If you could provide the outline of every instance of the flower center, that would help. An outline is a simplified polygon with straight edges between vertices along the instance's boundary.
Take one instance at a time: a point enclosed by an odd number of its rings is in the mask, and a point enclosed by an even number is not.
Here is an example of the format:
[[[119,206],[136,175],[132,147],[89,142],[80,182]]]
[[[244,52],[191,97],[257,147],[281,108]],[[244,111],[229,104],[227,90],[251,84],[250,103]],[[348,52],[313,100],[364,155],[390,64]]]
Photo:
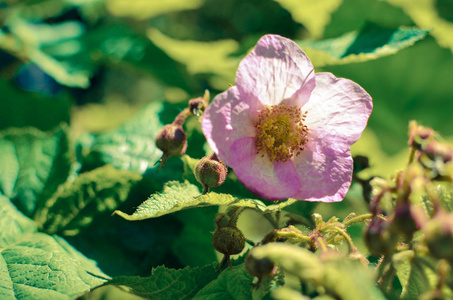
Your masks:
[[[255,124],[257,132],[255,139],[255,145],[257,152],[263,156],[267,154],[272,161],[284,162],[291,158],[300,154],[304,150],[304,146],[307,142],[308,127],[302,123],[305,120],[307,112],[303,113],[300,109],[295,106],[273,105],[275,106],[267,106],[260,112],[258,120]]]

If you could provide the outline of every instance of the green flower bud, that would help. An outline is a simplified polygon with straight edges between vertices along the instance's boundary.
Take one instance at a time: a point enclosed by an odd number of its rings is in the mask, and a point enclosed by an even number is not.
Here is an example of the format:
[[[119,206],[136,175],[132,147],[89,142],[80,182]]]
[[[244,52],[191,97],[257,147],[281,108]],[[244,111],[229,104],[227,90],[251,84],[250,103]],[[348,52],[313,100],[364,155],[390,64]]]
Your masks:
[[[182,155],[186,151],[187,145],[186,135],[182,127],[174,124],[165,125],[156,137],[156,146],[164,153],[160,159],[161,167],[163,167],[165,163],[170,156]]]
[[[238,254],[244,249],[245,245],[245,240],[244,236],[240,230],[235,227],[224,226],[226,227],[221,227],[217,229],[214,233],[213,240],[213,245],[216,250],[221,253],[227,256],[231,255]]]
[[[230,222],[231,218],[230,217],[227,213],[220,213],[216,215],[214,220],[218,228],[228,226]]]
[[[198,182],[200,182],[203,187],[203,194],[207,193],[210,188],[219,186],[225,181],[227,173],[227,167],[223,163],[219,161],[215,154],[207,157],[203,157],[197,164],[194,170],[194,174]]]
[[[378,256],[387,254],[393,252],[398,240],[396,235],[391,233],[388,222],[376,216],[371,220],[371,221],[365,231],[364,236],[365,243],[371,254]]]

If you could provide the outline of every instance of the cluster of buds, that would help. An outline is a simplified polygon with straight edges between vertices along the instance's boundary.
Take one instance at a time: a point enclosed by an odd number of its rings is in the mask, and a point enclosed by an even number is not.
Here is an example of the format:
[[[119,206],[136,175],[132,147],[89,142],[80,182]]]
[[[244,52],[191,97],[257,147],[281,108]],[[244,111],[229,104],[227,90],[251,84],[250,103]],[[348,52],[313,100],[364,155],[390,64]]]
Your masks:
[[[222,267],[226,262],[232,268],[230,256],[241,253],[245,246],[245,238],[243,234],[237,227],[237,221],[240,214],[243,210],[243,208],[235,208],[228,213],[220,213],[216,215],[215,220],[217,228],[213,236],[213,245],[216,250],[224,255],[222,260],[219,265],[218,272]]]
[[[415,232],[421,230],[425,233],[427,246],[434,257],[447,259],[453,261],[453,255],[442,254],[442,249],[451,249],[453,245],[453,224],[452,217],[441,209],[433,187],[433,180],[444,180],[451,181],[452,177],[453,149],[439,142],[439,135],[431,129],[419,125],[413,120],[409,126],[409,144],[411,148],[411,155],[407,168],[397,174],[393,180],[376,179],[371,182],[374,188],[373,198],[371,202],[371,211],[374,216],[365,231],[364,238],[370,252],[376,256],[393,254],[399,242],[406,243],[411,241]],[[434,217],[428,221],[428,215],[420,204],[422,197],[428,199],[434,208]],[[444,248],[441,244],[449,244],[448,248]]]
[[[187,148],[187,139],[186,134],[183,128],[183,125],[187,118],[192,115],[198,117],[202,116],[209,100],[209,93],[206,89],[204,96],[190,100],[188,107],[183,110],[178,114],[173,123],[165,125],[155,138],[156,146],[164,153],[157,163],[161,163],[159,168],[163,168],[166,162],[170,156],[178,156],[184,154]]]

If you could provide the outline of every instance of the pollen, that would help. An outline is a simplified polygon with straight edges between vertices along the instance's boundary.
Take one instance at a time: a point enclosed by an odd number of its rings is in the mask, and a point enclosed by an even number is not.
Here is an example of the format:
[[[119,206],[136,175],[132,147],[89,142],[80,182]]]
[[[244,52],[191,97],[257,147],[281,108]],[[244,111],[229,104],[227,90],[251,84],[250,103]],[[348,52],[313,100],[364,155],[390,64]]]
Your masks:
[[[257,154],[261,154],[262,157],[267,156],[272,161],[283,162],[294,157],[299,155],[304,150],[304,146],[308,141],[307,135],[309,128],[304,124],[307,114],[295,106],[275,105],[273,106],[266,106],[260,113],[257,122],[254,124],[256,129],[255,146]]]

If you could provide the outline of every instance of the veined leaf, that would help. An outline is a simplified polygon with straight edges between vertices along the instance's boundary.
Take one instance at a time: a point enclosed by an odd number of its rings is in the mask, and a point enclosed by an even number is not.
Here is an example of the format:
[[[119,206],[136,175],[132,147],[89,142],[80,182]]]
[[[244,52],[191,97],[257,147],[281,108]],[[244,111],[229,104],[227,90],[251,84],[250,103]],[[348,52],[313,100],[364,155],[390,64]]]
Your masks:
[[[236,266],[232,269],[227,268],[219,275],[217,279],[213,280],[197,293],[192,299],[215,300],[244,299],[251,299],[252,296],[250,282],[251,284],[253,279],[245,270],[244,264]]]
[[[15,129],[11,129],[0,132],[0,161],[2,165],[0,172],[0,192],[11,199],[16,206],[27,215],[32,215],[53,193],[57,189],[58,185],[64,182],[68,175],[72,161],[69,149],[67,135],[65,127],[61,127],[52,132],[43,132],[33,128]]]
[[[57,233],[62,233],[66,235],[73,235],[78,233],[80,229],[89,226],[95,216],[102,213],[108,212],[112,212],[118,205],[126,200],[133,185],[141,180],[142,176],[134,172],[115,169],[112,165],[107,165],[94,170],[80,175],[72,182],[67,182],[59,187],[55,194],[49,199],[45,203],[44,207],[39,211],[35,218],[41,229],[50,234]]]
[[[401,299],[413,299],[418,297],[424,293],[435,289],[438,282],[437,269],[437,262],[434,258],[424,255],[415,254],[413,250],[407,250],[394,255],[392,259],[392,262],[399,280],[403,289],[401,295]],[[442,290],[445,297],[448,298],[447,295],[452,296],[453,292],[445,286]]]
[[[174,181],[167,183],[164,187],[164,191],[153,195],[139,206],[135,212],[131,215],[126,214],[120,211],[113,212],[130,221],[141,220],[158,217],[163,215],[190,208],[201,207],[216,205],[222,205],[243,207],[247,207],[266,212],[280,209],[297,201],[293,199],[281,202],[278,204],[267,206],[261,201],[254,199],[244,199],[236,198],[229,194],[219,194],[214,192],[210,192],[202,196],[198,187],[186,181],[182,183]]]
[[[7,300],[28,299],[72,299],[101,284],[108,278],[95,266],[94,262],[86,258],[58,236],[51,236],[38,232],[35,224],[16,209],[6,197],[0,195],[0,298]]]
[[[148,168],[152,168],[162,155],[162,152],[155,146],[155,137],[163,126],[159,121],[158,114],[162,111],[163,107],[161,103],[153,102],[144,108],[128,121],[114,130],[110,132],[92,136],[91,145],[88,145],[90,153],[86,159],[89,163],[98,164],[111,164],[120,169],[134,171],[143,174]]]
[[[122,276],[114,278],[105,284],[117,285],[127,289],[129,292],[147,299],[189,299],[202,288],[217,277],[217,273],[213,264],[208,266],[192,268],[188,267],[178,270],[172,269],[168,269],[162,266],[153,269],[151,275],[147,277],[131,276]]]
[[[427,35],[428,31],[420,29],[416,27],[402,27],[394,29],[384,28],[371,23],[358,32],[350,32],[336,38],[318,41],[300,41],[298,43],[310,58],[315,67],[330,65],[346,64],[376,59],[380,57],[390,55],[410,46],[422,39]]]

